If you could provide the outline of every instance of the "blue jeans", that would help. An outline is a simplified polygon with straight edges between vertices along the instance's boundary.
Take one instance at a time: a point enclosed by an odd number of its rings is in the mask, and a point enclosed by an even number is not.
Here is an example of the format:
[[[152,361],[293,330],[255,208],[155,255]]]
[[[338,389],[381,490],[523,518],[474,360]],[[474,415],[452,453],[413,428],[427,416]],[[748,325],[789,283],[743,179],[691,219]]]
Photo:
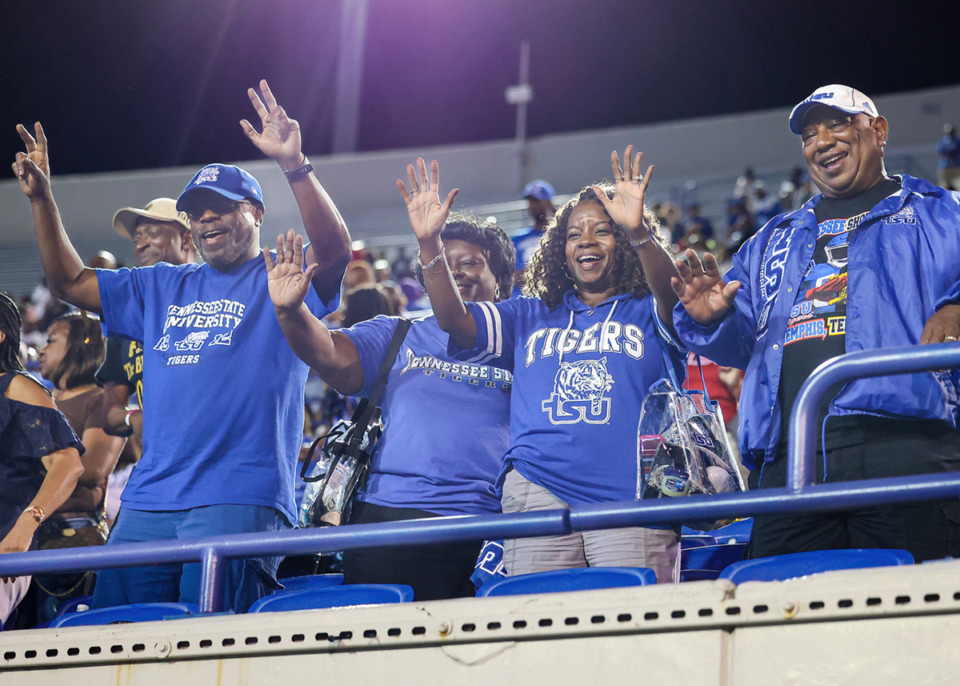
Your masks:
[[[272,507],[227,504],[172,511],[147,511],[122,508],[106,545],[123,543],[196,538],[225,534],[276,531],[290,528],[284,516]],[[94,608],[147,602],[187,602],[199,604],[201,563],[189,563],[99,570],[92,604]],[[269,589],[277,587],[276,572],[280,556],[243,560],[225,560],[222,609],[244,612]]]

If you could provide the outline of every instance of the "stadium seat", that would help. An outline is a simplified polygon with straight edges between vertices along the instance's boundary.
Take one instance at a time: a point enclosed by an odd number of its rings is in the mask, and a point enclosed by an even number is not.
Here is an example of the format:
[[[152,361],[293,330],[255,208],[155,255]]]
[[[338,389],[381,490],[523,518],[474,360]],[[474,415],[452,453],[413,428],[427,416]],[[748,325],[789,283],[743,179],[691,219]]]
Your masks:
[[[278,581],[285,587],[274,593],[283,593],[315,589],[323,588],[340,585],[344,584],[344,578],[342,573],[330,573],[283,578]]]
[[[49,628],[76,626],[101,625],[155,621],[159,621],[167,618],[195,614],[199,611],[197,606],[191,603],[142,603],[92,609],[79,612],[69,612],[53,619],[49,624]]]
[[[684,526],[682,529],[682,537],[684,542],[690,539],[702,537],[708,537],[714,543],[720,544],[733,543],[748,543],[750,538],[753,522],[753,518],[745,518],[734,522],[726,526],[710,531],[701,531]]]
[[[320,609],[348,606],[409,602],[413,600],[414,592],[412,587],[400,584],[355,584],[353,585],[335,585],[324,588],[287,592],[279,592],[256,601],[249,609],[248,613],[279,612],[293,610]]]
[[[681,543],[681,562],[680,581],[690,581],[716,579],[726,567],[743,559],[746,543],[702,545],[698,543],[692,546],[686,546],[686,538],[682,538]]]
[[[586,567],[533,573],[508,577],[491,581],[480,588],[477,593],[477,597],[561,592],[635,586],[651,585],[657,583],[654,571],[647,568],[621,567]]]
[[[833,570],[865,568],[888,566],[911,565],[915,562],[912,555],[908,551],[892,549],[839,549],[796,553],[764,558],[746,560],[732,564],[720,574],[720,578],[728,579],[737,584],[748,581],[780,581]]]

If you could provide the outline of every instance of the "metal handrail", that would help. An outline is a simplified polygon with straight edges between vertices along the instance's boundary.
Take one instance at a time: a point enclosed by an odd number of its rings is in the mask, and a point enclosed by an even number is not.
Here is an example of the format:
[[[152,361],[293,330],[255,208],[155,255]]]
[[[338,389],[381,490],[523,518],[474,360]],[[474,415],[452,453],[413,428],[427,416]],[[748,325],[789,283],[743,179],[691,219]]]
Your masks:
[[[816,448],[816,416],[820,400],[834,384],[859,378],[960,367],[960,343],[850,353],[820,365],[802,386],[789,425],[788,486],[735,494],[586,505],[560,510],[494,515],[455,516],[387,523],[263,533],[236,534],[188,540],[175,540],[0,555],[0,576],[76,571],[166,563],[201,562],[202,570],[199,606],[202,612],[219,612],[224,560],[272,555],[310,554],[388,545],[410,545],[565,534],[581,530],[676,524],[685,521],[720,519],[776,513],[791,514],[819,512],[960,496],[960,472],[813,485],[813,460]]]

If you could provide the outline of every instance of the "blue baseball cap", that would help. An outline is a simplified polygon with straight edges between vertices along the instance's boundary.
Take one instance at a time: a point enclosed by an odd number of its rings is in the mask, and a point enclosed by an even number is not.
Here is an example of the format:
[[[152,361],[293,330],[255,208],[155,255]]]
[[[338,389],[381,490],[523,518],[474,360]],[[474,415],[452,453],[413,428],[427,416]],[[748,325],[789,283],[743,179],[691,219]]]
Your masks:
[[[862,113],[872,117],[878,116],[878,112],[872,100],[860,91],[848,86],[833,84],[818,88],[808,97],[795,106],[789,117],[789,126],[792,133],[799,135],[802,131],[804,118],[810,109],[819,105],[826,106],[853,115]]]
[[[554,189],[551,184],[543,180],[535,180],[530,182],[523,188],[522,199],[532,198],[540,200],[551,200],[555,194]]]
[[[260,185],[252,175],[237,166],[215,163],[206,166],[199,171],[187,185],[178,198],[176,204],[177,211],[185,211],[191,197],[201,190],[209,190],[235,201],[246,200],[252,200],[263,206],[263,195]]]

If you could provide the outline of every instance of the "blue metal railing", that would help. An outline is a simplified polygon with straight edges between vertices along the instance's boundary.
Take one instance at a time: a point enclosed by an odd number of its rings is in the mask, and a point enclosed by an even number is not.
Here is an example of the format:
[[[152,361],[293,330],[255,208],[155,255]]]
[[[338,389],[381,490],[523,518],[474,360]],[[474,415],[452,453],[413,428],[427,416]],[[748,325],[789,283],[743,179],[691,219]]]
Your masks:
[[[564,510],[494,515],[464,516],[268,533],[237,534],[206,538],[0,555],[0,576],[51,573],[167,563],[201,562],[202,572],[199,605],[202,612],[219,611],[224,559],[273,555],[312,554],[386,545],[406,545],[565,534],[573,531],[751,516],[773,513],[809,513],[932,499],[960,497],[960,472],[813,485],[813,463],[817,442],[816,416],[819,402],[834,384],[859,378],[960,367],[960,343],[851,353],[822,364],[802,386],[790,422],[787,486],[738,494],[586,505]]]

